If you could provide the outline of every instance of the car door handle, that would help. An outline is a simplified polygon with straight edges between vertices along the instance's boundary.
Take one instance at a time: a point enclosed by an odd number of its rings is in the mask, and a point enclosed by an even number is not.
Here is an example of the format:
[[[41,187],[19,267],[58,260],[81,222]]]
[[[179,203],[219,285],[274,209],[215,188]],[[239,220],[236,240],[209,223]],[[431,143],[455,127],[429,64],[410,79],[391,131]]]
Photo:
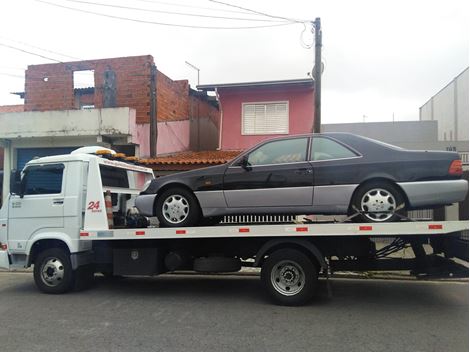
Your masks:
[[[64,199],[53,199],[53,205],[62,205],[64,203]]]
[[[299,170],[295,170],[295,174],[301,175],[305,175],[312,174],[313,172],[313,170],[309,169],[297,169]]]

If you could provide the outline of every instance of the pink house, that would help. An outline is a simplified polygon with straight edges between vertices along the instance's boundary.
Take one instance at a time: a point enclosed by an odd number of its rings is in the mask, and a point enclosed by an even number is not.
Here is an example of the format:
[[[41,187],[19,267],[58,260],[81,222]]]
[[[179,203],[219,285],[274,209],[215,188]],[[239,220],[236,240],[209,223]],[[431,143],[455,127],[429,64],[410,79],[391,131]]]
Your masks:
[[[314,114],[314,82],[311,78],[290,80],[254,82],[201,85],[197,88],[203,91],[214,91],[219,102],[220,115],[219,144],[219,150],[244,150],[266,139],[279,136],[306,133],[312,132]]]

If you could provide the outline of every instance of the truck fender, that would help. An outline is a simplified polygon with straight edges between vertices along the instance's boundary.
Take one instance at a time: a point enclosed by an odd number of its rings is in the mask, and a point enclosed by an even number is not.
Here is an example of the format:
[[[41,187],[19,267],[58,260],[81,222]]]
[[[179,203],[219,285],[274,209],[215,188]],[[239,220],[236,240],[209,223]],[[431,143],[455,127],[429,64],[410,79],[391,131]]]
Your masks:
[[[34,246],[38,241],[45,240],[55,240],[63,242],[71,253],[74,252],[72,242],[71,244],[70,236],[59,232],[43,232],[35,235],[29,239],[26,249],[28,267],[31,263],[31,253]]]
[[[256,255],[255,259],[254,266],[259,266],[264,257],[272,248],[277,247],[289,247],[289,245],[293,245],[297,247],[301,247],[307,250],[318,262],[322,269],[327,269],[327,264],[324,257],[316,246],[310,242],[303,239],[274,239],[267,242],[259,249]]]

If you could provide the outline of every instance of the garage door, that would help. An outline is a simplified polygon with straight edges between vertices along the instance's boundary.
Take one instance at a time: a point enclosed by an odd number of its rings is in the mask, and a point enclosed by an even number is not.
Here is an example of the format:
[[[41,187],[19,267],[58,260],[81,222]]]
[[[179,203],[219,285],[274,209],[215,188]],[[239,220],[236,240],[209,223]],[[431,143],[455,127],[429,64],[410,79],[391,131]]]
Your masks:
[[[21,170],[27,162],[37,157],[51,156],[55,155],[68,154],[79,147],[64,147],[62,148],[31,148],[17,149],[17,170]]]

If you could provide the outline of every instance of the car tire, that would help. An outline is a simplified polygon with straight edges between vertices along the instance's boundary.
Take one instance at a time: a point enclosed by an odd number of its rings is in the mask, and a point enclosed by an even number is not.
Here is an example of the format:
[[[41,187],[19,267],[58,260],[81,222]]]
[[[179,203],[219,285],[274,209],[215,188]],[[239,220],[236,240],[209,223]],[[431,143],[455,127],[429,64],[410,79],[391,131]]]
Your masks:
[[[394,210],[405,202],[403,194],[395,185],[385,182],[377,181],[375,182],[371,182],[360,186],[354,196],[351,204],[356,208],[367,213],[362,213],[352,218],[356,222],[361,222],[378,223],[400,221],[401,217],[406,214],[406,209],[403,208],[398,211]],[[351,209],[349,214],[354,214],[355,210]],[[380,212],[381,209],[385,212]]]
[[[34,280],[39,290],[45,293],[58,294],[68,292],[74,288],[75,280],[75,273],[72,268],[70,256],[66,251],[60,248],[50,248],[39,253],[34,262]]]
[[[293,249],[281,249],[270,254],[263,264],[261,270],[261,279],[269,295],[273,302],[280,305],[293,306],[299,306],[308,303],[314,296],[316,292],[318,280],[318,270],[316,266],[303,252]]]
[[[190,191],[186,189],[178,187],[165,190],[162,194],[158,195],[155,207],[155,213],[159,221],[161,227],[179,227],[196,226],[201,218],[201,210],[195,195]]]

